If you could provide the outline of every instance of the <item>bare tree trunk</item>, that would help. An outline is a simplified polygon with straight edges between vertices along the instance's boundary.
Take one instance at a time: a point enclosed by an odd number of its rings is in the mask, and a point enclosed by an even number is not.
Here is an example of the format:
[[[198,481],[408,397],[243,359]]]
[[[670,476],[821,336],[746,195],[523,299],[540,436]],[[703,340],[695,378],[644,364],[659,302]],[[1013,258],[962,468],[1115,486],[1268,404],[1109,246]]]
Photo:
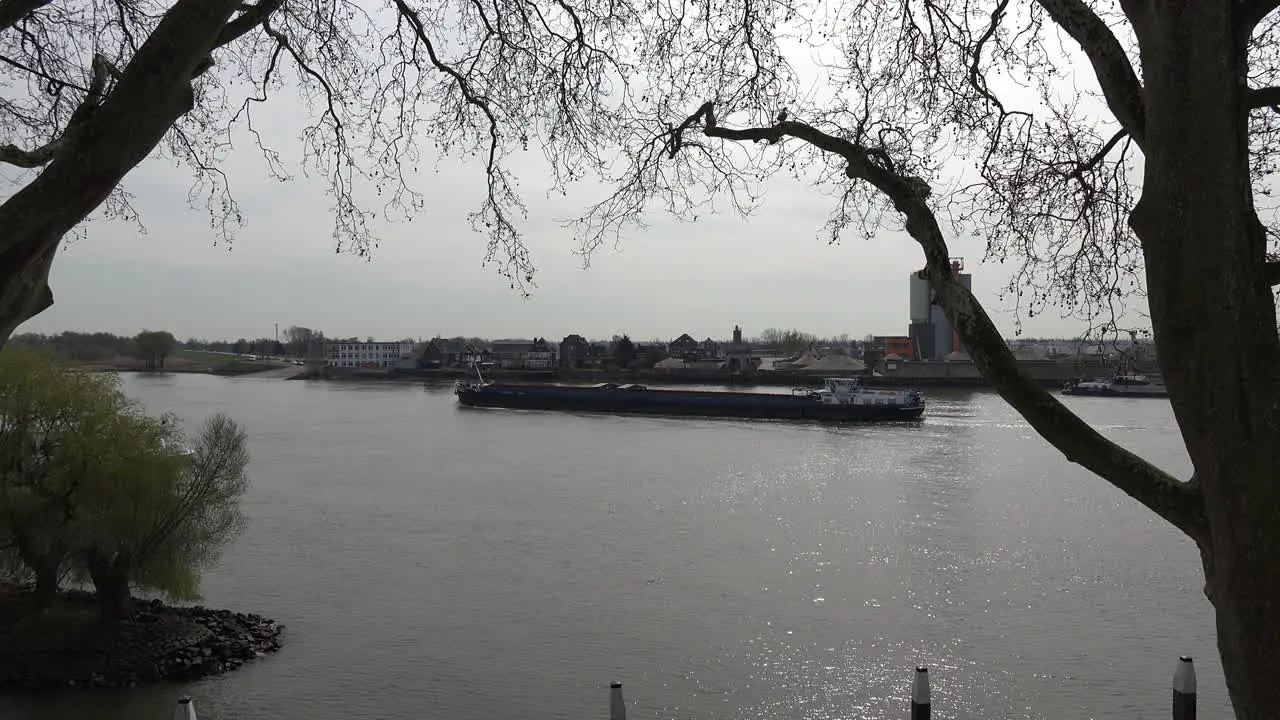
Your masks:
[[[128,618],[132,613],[132,607],[129,584],[130,563],[124,555],[111,560],[99,551],[90,551],[86,561],[94,589],[95,595],[102,618],[108,621],[116,621]]]
[[[95,591],[102,619],[110,621],[118,621],[126,619],[132,616],[132,605],[127,577],[117,573],[113,573],[103,578],[103,584],[95,583]]]
[[[37,609],[43,610],[50,607],[57,594],[59,573],[62,566],[63,556],[60,543],[55,543],[54,548],[48,552],[39,552],[33,546],[29,537],[24,533],[17,533],[15,538],[19,556],[22,562],[33,574],[35,578],[34,599]]]
[[[0,275],[0,347],[6,342],[20,324],[53,305],[53,296],[48,284],[48,277],[57,246],[56,241],[51,245],[34,240],[29,242],[17,242],[0,256],[0,267],[5,268]]]
[[[1280,687],[1269,668],[1280,645],[1280,482],[1280,444],[1274,441],[1280,422],[1280,344],[1276,331],[1274,302],[1264,272],[1266,243],[1254,209],[1249,170],[1244,44],[1238,24],[1239,3],[1147,3],[1125,2],[1140,40],[1145,88],[1145,172],[1142,197],[1130,219],[1144,246],[1153,328],[1159,340],[1159,362],[1170,390],[1173,408],[1203,493],[1210,531],[1200,542],[1208,596],[1215,608],[1220,652],[1237,719],[1275,717],[1280,711]]]
[[[1280,692],[1273,673],[1266,670],[1268,663],[1274,663],[1277,649],[1280,645],[1280,621],[1274,605],[1280,594],[1280,580],[1275,571],[1280,556],[1273,539],[1267,547],[1217,553],[1220,559],[1210,560],[1206,564],[1221,568],[1224,562],[1234,562],[1237,569],[1208,571],[1207,591],[1215,607],[1219,650],[1235,715],[1240,720],[1256,720],[1275,718],[1280,704]]]
[[[33,568],[36,582],[35,583],[34,599],[36,607],[42,611],[52,606],[53,602],[57,595],[60,563],[53,561],[46,561]]]

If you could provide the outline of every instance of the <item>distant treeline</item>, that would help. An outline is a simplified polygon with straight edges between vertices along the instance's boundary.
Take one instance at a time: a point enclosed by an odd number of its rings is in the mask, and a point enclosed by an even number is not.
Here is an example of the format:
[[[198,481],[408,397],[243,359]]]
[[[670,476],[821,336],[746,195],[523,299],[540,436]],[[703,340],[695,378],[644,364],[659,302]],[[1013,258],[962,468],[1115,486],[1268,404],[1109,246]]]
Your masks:
[[[26,333],[14,336],[12,342],[51,348],[59,357],[80,362],[96,362],[122,357],[136,357],[159,366],[163,365],[164,359],[173,349],[234,353],[301,357],[322,352],[326,338],[324,332],[294,325],[282,330],[280,340],[269,338],[222,340],[191,338],[179,341],[167,331],[145,331],[136,336],[123,336],[105,332],[65,332],[57,334]],[[769,328],[748,341],[790,352],[799,352],[816,345],[859,348],[871,346],[873,338],[867,335],[862,342],[852,341],[848,335],[825,338],[793,329],[784,330]],[[453,340],[481,348],[489,347],[489,339],[477,337],[460,337]],[[1085,344],[1080,340],[1063,340],[1018,338],[1013,344],[1025,344],[1035,342],[1057,342]],[[615,336],[610,343],[610,349],[623,336]],[[655,340],[650,344],[665,345],[663,340]]]
[[[59,358],[80,362],[100,362],[122,357],[135,357],[162,367],[164,358],[176,349],[197,351],[271,355],[305,355],[308,349],[323,345],[324,334],[308,330],[289,328],[290,332],[284,333],[283,342],[270,338],[228,340],[209,340],[194,338],[178,341],[167,331],[144,331],[135,336],[123,336],[105,332],[82,332],[68,331],[57,334],[26,333],[13,336],[11,342],[31,346],[51,348]]]
[[[124,357],[133,357],[142,360],[148,369],[162,369],[166,360],[179,345],[173,335],[167,331],[145,330],[130,338],[109,333],[97,333],[65,332],[58,334],[27,333],[13,336],[11,342],[21,345],[51,349],[58,358],[78,362],[98,362]]]
[[[135,355],[136,349],[133,337],[126,337],[104,332],[89,333],[75,332],[65,332],[60,334],[50,335],[35,333],[26,333],[12,336],[11,343],[32,346],[52,348],[59,357],[84,362],[106,360],[118,357],[131,357]]]
[[[297,345],[268,338],[261,338],[253,340],[239,339],[233,342],[229,341],[215,341],[190,338],[178,344],[181,349],[197,351],[279,356],[294,355],[301,356],[305,354],[305,343]]]

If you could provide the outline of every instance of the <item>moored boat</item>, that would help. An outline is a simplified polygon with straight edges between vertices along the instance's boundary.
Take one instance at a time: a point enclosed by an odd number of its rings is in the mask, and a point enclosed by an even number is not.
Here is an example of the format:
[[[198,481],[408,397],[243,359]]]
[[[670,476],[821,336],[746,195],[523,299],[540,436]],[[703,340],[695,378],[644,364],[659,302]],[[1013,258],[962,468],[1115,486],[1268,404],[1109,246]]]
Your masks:
[[[1163,379],[1157,376],[1137,375],[1117,375],[1107,379],[1072,381],[1065,384],[1061,392],[1066,395],[1082,395],[1128,397],[1169,397]]]
[[[461,405],[476,407],[715,417],[835,421],[846,422],[886,422],[919,420],[925,411],[925,401],[918,390],[867,388],[856,378],[826,378],[822,388],[800,388],[789,394],[666,389],[654,389],[641,385],[604,383],[592,386],[576,386],[480,382],[457,382],[455,392]]]

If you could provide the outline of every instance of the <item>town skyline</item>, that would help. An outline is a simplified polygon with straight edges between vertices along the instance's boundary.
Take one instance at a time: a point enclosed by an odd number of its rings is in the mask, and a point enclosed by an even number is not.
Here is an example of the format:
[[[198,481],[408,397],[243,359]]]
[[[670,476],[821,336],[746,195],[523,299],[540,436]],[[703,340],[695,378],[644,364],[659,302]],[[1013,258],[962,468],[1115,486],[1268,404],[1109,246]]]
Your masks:
[[[697,337],[727,338],[736,324],[751,338],[766,328],[795,328],[825,338],[906,335],[909,323],[908,272],[891,276],[881,271],[866,291],[884,285],[885,297],[847,308],[839,303],[823,303],[809,312],[767,306],[762,296],[759,311],[752,307],[725,307],[726,303],[712,302],[686,309],[673,308],[661,317],[651,317],[652,310],[636,311],[633,302],[605,297],[592,303],[560,288],[536,289],[532,298],[523,300],[506,290],[482,289],[476,293],[499,305],[509,300],[515,305],[501,318],[481,316],[451,301],[427,302],[425,315],[448,315],[440,318],[398,319],[402,309],[394,302],[395,313],[356,314],[351,306],[334,313],[308,312],[306,298],[292,297],[280,303],[279,322],[254,305],[265,303],[255,288],[288,285],[288,276],[277,284],[264,277],[261,283],[248,282],[238,293],[192,281],[185,270],[171,268],[172,274],[124,289],[123,297],[104,298],[75,281],[59,283],[59,303],[21,326],[18,333],[103,332],[129,336],[148,329],[169,329],[178,336],[225,340],[271,337],[276,325],[300,324],[322,329],[332,337],[374,337],[380,340],[441,337],[529,338],[555,332],[605,339],[624,334],[634,338],[670,340],[685,332]],[[974,290],[1006,338],[1026,337],[1068,339],[1081,336],[1089,329],[1085,322],[1054,317],[1023,318],[1021,333],[1013,313],[999,310],[998,293],[984,286],[986,265],[976,265]],[[417,291],[369,277],[354,282],[354,296],[367,284],[387,294],[382,297],[417,297]],[[81,265],[65,259],[54,271],[73,276],[83,271],[99,275],[113,263],[100,258]],[[163,298],[184,295],[188,301],[211,309],[187,315],[183,303],[167,302]],[[567,323],[563,318],[574,304],[583,321]],[[820,282],[807,288],[810,293],[822,293]],[[244,308],[232,314],[218,312],[229,308]],[[581,274],[590,280],[595,268]],[[615,308],[618,320],[608,313]]]
[[[206,215],[186,207],[187,177],[162,161],[148,160],[126,179],[147,234],[128,222],[96,220],[85,225],[86,236],[66,243],[51,273],[55,305],[18,328],[20,332],[104,330],[129,335],[147,328],[179,328],[182,335],[216,337],[265,334],[278,321],[330,328],[334,334],[389,337],[471,334],[512,337],[553,328],[595,336],[623,332],[643,338],[674,330],[701,336],[726,333],[736,322],[748,327],[800,327],[820,335],[906,334],[909,321],[908,279],[923,263],[918,245],[897,229],[887,228],[869,240],[850,238],[835,246],[817,237],[834,201],[802,181],[780,178],[764,183],[764,204],[749,218],[715,213],[690,224],[655,216],[647,229],[629,234],[620,247],[597,250],[588,270],[560,221],[577,213],[593,196],[547,198],[530,191],[529,218],[521,224],[538,271],[527,300],[491,267],[484,267],[484,237],[473,232],[460,208],[473,207],[482,184],[474,167],[445,158],[437,171],[417,174],[433,203],[420,223],[377,223],[383,241],[368,260],[334,251],[329,228],[331,217],[317,187],[305,179],[283,184],[262,176],[251,150],[233,151],[229,170],[247,222],[232,246],[216,243]],[[1006,338],[1017,335],[1011,299],[999,300],[1012,266],[980,262],[984,247],[976,237],[954,240],[952,254],[965,258],[975,293]],[[1024,335],[1075,336],[1086,326],[1050,308],[1033,316],[1023,313]],[[532,188],[544,183],[533,161],[520,169]],[[1130,312],[1145,308],[1134,297]]]
[[[637,344],[670,343],[686,335],[695,340],[709,339],[718,342],[729,342],[737,325],[725,333],[701,334],[687,331],[669,335],[641,335],[625,332],[615,332],[598,335],[570,332],[537,333],[505,336],[469,333],[387,336],[374,336],[363,333],[330,333],[321,328],[315,328],[324,342],[367,342],[370,338],[377,343],[407,342],[417,344],[438,340],[450,341],[461,340],[487,343],[502,342],[532,342],[540,339],[555,343],[572,336],[579,336],[590,343],[607,343],[625,336]],[[275,340],[285,344],[287,326],[280,324],[278,337],[274,326],[265,334],[244,334],[220,337],[205,337],[163,328],[143,328],[130,333],[101,329],[72,329],[47,331],[21,328],[15,337],[34,336],[54,337],[66,333],[85,336],[103,334],[128,339],[145,332],[160,331],[171,333],[177,342],[184,344],[203,343],[214,345],[233,345],[239,342],[250,343]],[[820,344],[860,343],[869,338],[905,338],[906,333],[841,333],[831,334],[813,333],[801,328],[777,328],[769,327],[752,334],[743,328],[743,341],[755,345],[767,346],[772,344],[767,336],[769,332],[798,332],[811,337]],[[1097,338],[1086,338],[1078,334],[1073,336],[1053,335],[1035,335],[1024,333],[1020,336],[1004,338],[1010,343],[1033,342],[1052,343],[1097,342]],[[1112,332],[1101,342],[1127,344],[1127,332]],[[1140,333],[1138,340],[1145,343],[1151,342],[1148,335]]]

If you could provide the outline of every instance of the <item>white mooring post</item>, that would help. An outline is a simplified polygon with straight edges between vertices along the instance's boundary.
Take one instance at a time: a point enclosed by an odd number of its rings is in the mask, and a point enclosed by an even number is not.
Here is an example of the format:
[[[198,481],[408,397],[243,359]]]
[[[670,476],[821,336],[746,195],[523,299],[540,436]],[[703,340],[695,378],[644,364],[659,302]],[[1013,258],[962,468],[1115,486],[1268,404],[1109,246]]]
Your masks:
[[[622,692],[622,684],[618,682],[612,682],[610,686],[610,720],[626,720],[626,710],[625,703]]]
[[[173,720],[197,720],[197,716],[193,703],[189,697],[181,697],[178,701],[173,714]]]
[[[1172,683],[1172,714],[1173,720],[1196,720],[1196,699],[1197,691],[1196,675],[1193,661],[1190,656],[1180,656]]]
[[[916,668],[913,680],[911,694],[911,720],[930,720],[931,714],[931,698],[928,668],[922,666]]]

